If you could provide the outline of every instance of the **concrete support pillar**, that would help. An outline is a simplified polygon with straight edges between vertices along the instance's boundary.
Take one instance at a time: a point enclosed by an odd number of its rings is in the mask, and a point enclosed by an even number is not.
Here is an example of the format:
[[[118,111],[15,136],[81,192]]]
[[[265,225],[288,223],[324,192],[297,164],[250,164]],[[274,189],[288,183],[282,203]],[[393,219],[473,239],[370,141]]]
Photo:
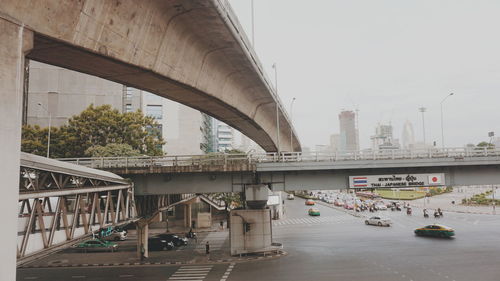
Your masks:
[[[186,205],[187,211],[187,217],[188,223],[188,227],[192,227],[192,207],[191,203],[189,203]]]
[[[0,154],[3,158],[0,162],[1,189],[2,195],[0,199],[0,220],[4,226],[8,226],[7,230],[0,233],[0,239],[4,244],[2,250],[4,254],[0,256],[0,280],[16,280],[16,260],[17,230],[16,232],[19,185],[20,163],[20,154],[22,111],[23,84],[24,74],[24,56],[33,46],[33,33],[23,26],[3,18],[0,16],[0,131]]]
[[[147,223],[144,224],[139,222],[136,224],[137,238],[137,256],[139,259],[143,256],[148,259],[149,255],[148,248],[148,244],[149,228]],[[144,253],[143,255],[141,254]]]

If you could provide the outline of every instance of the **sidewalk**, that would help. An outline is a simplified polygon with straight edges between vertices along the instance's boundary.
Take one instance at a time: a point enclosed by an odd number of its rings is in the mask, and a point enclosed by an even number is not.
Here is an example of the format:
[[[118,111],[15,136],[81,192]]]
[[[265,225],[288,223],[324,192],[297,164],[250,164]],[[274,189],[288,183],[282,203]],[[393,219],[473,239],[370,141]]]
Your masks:
[[[42,267],[78,267],[99,266],[162,265],[195,264],[242,262],[248,261],[275,258],[287,254],[283,251],[273,255],[261,256],[231,257],[230,251],[229,231],[211,228],[206,231],[198,233],[197,241],[190,239],[187,246],[177,247],[173,250],[169,251],[149,251],[149,257],[141,261],[136,255],[136,231],[130,229],[127,240],[118,242],[120,248],[115,252],[91,252],[85,253],[70,248],[27,264],[21,266],[21,268]],[[150,230],[150,237],[161,233],[165,233],[165,229],[158,229],[154,228]],[[210,247],[210,255],[205,254],[205,245],[208,240]],[[172,234],[177,228],[170,228]]]
[[[451,212],[465,213],[482,214],[496,215],[500,215],[500,210],[497,211],[496,214],[493,211],[493,206],[472,206],[462,204],[462,199],[467,198],[471,198],[473,195],[482,193],[486,191],[491,190],[491,188],[475,187],[455,187],[452,193],[446,193],[427,198],[417,199],[412,201],[408,201],[411,206],[420,208],[435,209],[440,208],[444,211]],[[455,201],[455,204],[452,204],[452,201]]]

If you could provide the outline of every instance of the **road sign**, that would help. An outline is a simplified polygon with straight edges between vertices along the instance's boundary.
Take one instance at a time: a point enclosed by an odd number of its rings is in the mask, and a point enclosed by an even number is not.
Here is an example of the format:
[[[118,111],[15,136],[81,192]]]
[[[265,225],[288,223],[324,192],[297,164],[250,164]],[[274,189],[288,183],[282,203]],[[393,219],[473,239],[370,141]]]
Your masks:
[[[444,174],[440,173],[435,173],[433,174],[407,174],[385,175],[352,176],[349,177],[349,184],[350,188],[390,188],[413,187],[436,186],[445,186],[445,178]]]

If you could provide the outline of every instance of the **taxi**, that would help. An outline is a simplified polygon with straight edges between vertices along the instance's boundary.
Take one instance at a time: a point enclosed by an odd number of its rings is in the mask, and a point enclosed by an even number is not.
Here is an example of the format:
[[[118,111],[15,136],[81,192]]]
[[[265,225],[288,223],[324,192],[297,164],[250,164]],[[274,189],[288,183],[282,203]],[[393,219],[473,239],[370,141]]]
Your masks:
[[[431,225],[428,225],[424,227],[420,228],[414,230],[414,233],[418,236],[423,236],[438,237],[447,238],[451,237],[455,235],[455,233],[453,229],[446,226],[435,224]]]
[[[320,216],[320,212],[319,209],[315,208],[311,208],[308,210],[308,214],[311,216]]]
[[[315,205],[315,201],[311,199],[309,199],[305,201],[305,205],[311,206]]]

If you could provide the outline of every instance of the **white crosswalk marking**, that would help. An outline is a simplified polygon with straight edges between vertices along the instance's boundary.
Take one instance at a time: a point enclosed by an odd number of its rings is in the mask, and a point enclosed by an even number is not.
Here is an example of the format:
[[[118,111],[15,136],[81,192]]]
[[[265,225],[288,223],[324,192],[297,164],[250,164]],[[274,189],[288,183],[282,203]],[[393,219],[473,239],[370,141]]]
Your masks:
[[[197,281],[204,280],[208,274],[212,269],[213,266],[209,265],[210,266],[183,266],[181,267],[175,272],[170,276],[168,280],[175,280],[184,281],[195,280]]]
[[[358,219],[350,215],[345,214],[345,215],[342,214],[337,216],[320,217],[298,218],[286,219],[278,221],[273,221],[273,226],[298,225],[296,224],[311,224],[330,223],[334,223],[353,222],[351,221]]]

